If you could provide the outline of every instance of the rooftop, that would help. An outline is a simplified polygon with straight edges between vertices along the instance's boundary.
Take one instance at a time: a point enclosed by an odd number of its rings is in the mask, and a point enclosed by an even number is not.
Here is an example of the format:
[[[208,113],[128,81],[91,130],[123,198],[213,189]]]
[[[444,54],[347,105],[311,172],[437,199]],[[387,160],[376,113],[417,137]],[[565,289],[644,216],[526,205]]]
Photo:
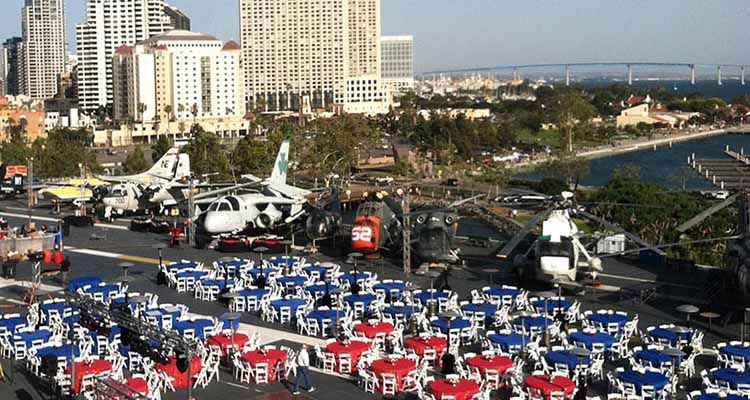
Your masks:
[[[140,44],[154,44],[163,41],[219,41],[216,37],[207,34],[199,33],[183,30],[172,30],[162,34],[156,35],[139,43]]]

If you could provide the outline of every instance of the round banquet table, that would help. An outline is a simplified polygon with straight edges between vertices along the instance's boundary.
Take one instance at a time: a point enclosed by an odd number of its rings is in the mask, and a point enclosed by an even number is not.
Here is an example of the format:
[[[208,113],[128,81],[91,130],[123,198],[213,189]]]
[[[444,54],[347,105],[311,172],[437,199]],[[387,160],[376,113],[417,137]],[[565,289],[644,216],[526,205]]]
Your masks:
[[[486,358],[482,355],[477,355],[466,360],[467,365],[477,368],[483,375],[487,369],[496,370],[501,377],[506,370],[512,367],[513,363],[511,359],[507,357],[497,356]]]
[[[127,387],[136,392],[144,396],[148,396],[148,384],[146,380],[141,378],[131,378],[127,379],[125,383]]]
[[[224,356],[228,355],[228,350],[232,345],[232,336],[220,334],[212,337],[208,338],[207,343],[208,346],[215,346],[220,348]],[[249,337],[242,333],[234,333],[234,342],[235,348],[242,348],[249,339]]]
[[[77,394],[80,392],[80,385],[82,380],[85,375],[97,375],[112,370],[112,362],[105,360],[92,360],[94,361],[90,364],[82,362],[77,362],[75,365],[75,375],[73,379],[73,392]],[[70,373],[70,366],[69,364],[65,372]]]
[[[382,359],[374,361],[371,366],[371,371],[380,379],[383,374],[390,373],[396,375],[397,387],[397,392],[401,392],[403,378],[416,369],[416,365],[413,361],[403,358],[397,359],[393,362],[386,359]]]
[[[353,340],[346,344],[342,342],[336,342],[329,344],[326,348],[326,352],[333,354],[337,360],[341,354],[347,354],[351,356],[352,371],[356,371],[356,367],[362,354],[370,350],[370,344],[360,341]],[[336,371],[340,373],[340,367],[337,361],[336,366]]]
[[[364,334],[366,338],[373,339],[377,334],[382,333],[388,335],[394,330],[394,326],[392,324],[384,322],[379,322],[373,326],[368,323],[361,323],[354,326],[354,331]]]
[[[280,350],[275,349],[263,350],[265,351],[258,350],[246,353],[242,355],[242,360],[254,368],[257,364],[264,363],[268,363],[268,374],[269,382],[275,380],[275,366],[280,362],[282,365],[286,363],[287,357],[286,353]]]
[[[526,379],[526,386],[539,390],[545,398],[549,398],[550,394],[556,391],[563,392],[566,397],[571,395],[575,387],[574,382],[570,379],[557,376],[550,379],[548,376],[542,375],[535,376],[531,376]]]
[[[446,349],[448,344],[446,339],[441,338],[433,336],[425,339],[419,337],[415,337],[411,338],[405,340],[404,345],[405,347],[413,350],[415,354],[421,357],[426,349],[434,349],[438,356]]]
[[[429,389],[430,393],[433,394],[436,399],[440,399],[443,395],[454,396],[456,400],[468,400],[473,396],[479,392],[480,388],[476,382],[465,379],[460,379],[454,384],[451,383],[444,379],[434,381],[430,384]]]
[[[161,364],[157,363],[155,367],[156,369],[164,372],[173,379],[172,383],[175,389],[180,388],[186,388],[188,384],[188,378],[187,371],[182,373],[177,369],[176,359],[173,355],[169,360],[167,364]],[[201,370],[202,366],[200,358],[198,356],[194,356],[192,360],[191,372],[194,379],[198,375]]]

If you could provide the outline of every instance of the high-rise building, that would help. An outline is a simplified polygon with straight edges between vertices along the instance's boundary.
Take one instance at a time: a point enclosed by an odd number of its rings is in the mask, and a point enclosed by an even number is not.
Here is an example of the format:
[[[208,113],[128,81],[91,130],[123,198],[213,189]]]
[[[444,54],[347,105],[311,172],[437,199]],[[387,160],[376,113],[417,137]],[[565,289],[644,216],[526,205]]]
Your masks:
[[[122,46],[115,52],[113,65],[114,83],[114,113],[117,120],[123,121],[131,118],[136,121],[152,122],[156,120],[164,122],[174,119],[180,120],[243,117],[245,113],[243,74],[241,67],[241,50],[239,45],[231,41],[223,45],[221,41],[208,35],[178,30],[173,30],[138,43],[134,47]]]
[[[21,92],[29,96],[33,99],[44,99],[53,97],[57,91],[59,74],[65,70],[66,54],[65,47],[64,0],[25,0],[22,12],[22,36],[24,44],[20,62],[23,63],[23,73],[21,83]]]
[[[21,78],[20,54],[23,50],[23,40],[19,37],[13,37],[8,39],[2,44],[2,95],[16,95],[20,94],[19,85]]]
[[[176,30],[180,30],[191,31],[191,21],[189,17],[179,9],[171,5],[165,4],[164,9],[165,14],[170,18],[170,25]]]
[[[413,36],[409,35],[407,36],[385,36],[381,37],[381,74],[383,82],[387,86],[393,91],[404,91],[414,88],[414,63]]]
[[[340,105],[345,112],[358,112],[371,113],[388,111],[388,98],[380,82],[380,0],[240,0],[241,40],[245,73],[246,93],[250,104],[255,107],[263,106],[267,110],[297,109],[308,102],[314,107],[324,108],[329,105]]]
[[[112,61],[115,50],[124,44],[130,46],[171,29],[170,19],[164,12],[164,0],[88,0],[86,8],[86,21],[76,26],[76,37],[78,61],[78,87],[79,105],[83,110],[92,111],[101,106],[113,105],[113,95]]]

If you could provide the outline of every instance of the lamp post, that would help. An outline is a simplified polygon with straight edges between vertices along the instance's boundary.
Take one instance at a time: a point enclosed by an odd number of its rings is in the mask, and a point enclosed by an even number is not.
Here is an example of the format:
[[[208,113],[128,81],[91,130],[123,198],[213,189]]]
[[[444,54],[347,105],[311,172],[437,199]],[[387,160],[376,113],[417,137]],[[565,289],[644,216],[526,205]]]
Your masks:
[[[353,259],[354,274],[354,278],[352,283],[351,292],[356,295],[359,291],[358,276],[357,262],[359,258],[363,257],[363,254],[359,252],[353,252],[348,254],[348,258]]]
[[[263,254],[270,249],[266,247],[263,246],[252,249],[252,250],[260,255],[259,261],[260,259],[260,273],[256,280],[256,286],[262,289],[265,288],[266,281],[264,273],[264,263]]]
[[[230,349],[227,353],[227,360],[231,360],[231,356],[234,352],[235,348],[235,342],[234,338],[235,334],[235,321],[237,321],[241,318],[241,314],[236,312],[229,312],[222,314],[219,318],[223,320],[229,321],[231,334],[230,341],[231,345]]]
[[[165,245],[160,243],[153,246],[153,247],[157,249],[158,252],[159,266],[163,266],[164,262],[163,261],[163,250],[165,247]]]
[[[544,302],[544,316],[545,338],[545,346],[549,348],[550,344],[550,340],[548,326],[548,320],[549,322],[548,315],[549,317],[548,300],[549,298],[554,296],[554,293],[547,291],[538,292],[534,293],[535,296],[543,298]]]
[[[442,274],[440,272],[432,270],[425,273],[425,275],[430,278],[430,300],[428,306],[428,312],[430,317],[434,316],[437,311],[436,307],[435,298],[434,280]]]

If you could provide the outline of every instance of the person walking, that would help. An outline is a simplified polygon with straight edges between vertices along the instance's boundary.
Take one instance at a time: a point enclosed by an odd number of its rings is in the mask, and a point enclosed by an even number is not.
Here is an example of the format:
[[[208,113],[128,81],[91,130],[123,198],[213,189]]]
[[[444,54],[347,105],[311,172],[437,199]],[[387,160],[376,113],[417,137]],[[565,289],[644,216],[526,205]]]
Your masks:
[[[311,383],[309,374],[310,358],[309,360],[308,346],[305,344],[303,344],[302,348],[296,358],[296,375],[293,394],[296,395],[300,394],[299,390],[299,386],[301,378],[304,377],[304,382],[308,392],[312,392],[316,389]]]

